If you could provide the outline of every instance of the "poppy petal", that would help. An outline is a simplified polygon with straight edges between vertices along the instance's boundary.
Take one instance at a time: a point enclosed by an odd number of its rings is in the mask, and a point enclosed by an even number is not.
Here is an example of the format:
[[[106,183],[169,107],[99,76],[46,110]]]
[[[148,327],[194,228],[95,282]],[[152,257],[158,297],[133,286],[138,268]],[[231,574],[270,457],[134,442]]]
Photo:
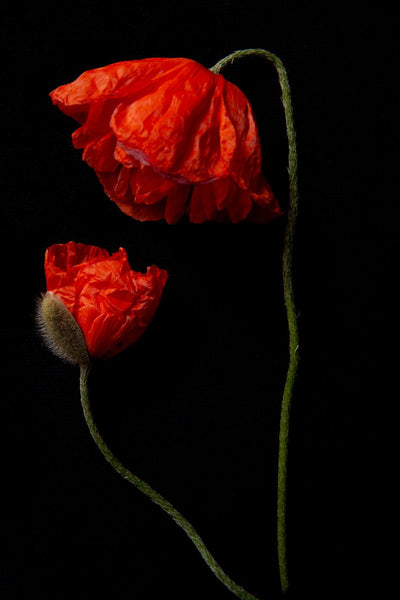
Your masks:
[[[148,267],[146,273],[138,273],[130,269],[126,251],[121,248],[111,255],[104,249],[72,242],[65,244],[56,244],[47,249],[45,257],[45,268],[47,289],[61,299],[81,328],[90,356],[97,358],[111,357],[135,342],[142,334],[150,323],[158,306],[167,277],[167,272],[155,266]]]

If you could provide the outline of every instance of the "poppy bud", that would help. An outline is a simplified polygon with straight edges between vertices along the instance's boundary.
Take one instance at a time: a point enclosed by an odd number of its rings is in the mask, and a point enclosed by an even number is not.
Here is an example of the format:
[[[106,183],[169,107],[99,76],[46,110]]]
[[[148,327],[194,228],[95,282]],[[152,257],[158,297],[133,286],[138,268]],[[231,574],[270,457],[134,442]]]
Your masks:
[[[62,359],[72,364],[78,364],[80,365],[89,363],[89,357],[85,340],[82,332],[78,324],[63,302],[55,295],[51,292],[47,292],[38,300],[37,309],[37,321],[39,329],[45,343],[52,352]]]

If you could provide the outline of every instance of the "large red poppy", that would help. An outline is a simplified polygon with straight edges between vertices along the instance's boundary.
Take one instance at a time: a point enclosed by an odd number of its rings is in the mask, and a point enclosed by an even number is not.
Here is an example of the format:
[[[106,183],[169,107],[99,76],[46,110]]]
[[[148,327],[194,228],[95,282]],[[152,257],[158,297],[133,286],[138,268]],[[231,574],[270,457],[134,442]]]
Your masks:
[[[169,223],[175,223],[187,212],[191,221],[199,223],[208,220],[229,220],[237,222],[246,218],[259,222],[266,222],[282,213],[268,184],[261,173],[261,156],[258,132],[251,107],[245,95],[233,84],[193,60],[182,58],[151,58],[117,63],[85,72],[73,82],[59,87],[50,94],[52,101],[65,113],[80,122],[82,126],[72,134],[75,148],[83,148],[83,158],[95,171],[107,194],[125,213],[138,220],[157,220],[163,218]]]
[[[147,272],[143,274],[130,270],[126,252],[123,248],[111,255],[104,249],[71,241],[65,244],[54,244],[47,249],[45,255],[45,270],[47,289],[61,299],[80,327],[85,339],[89,355],[95,358],[108,358],[125,349],[139,338],[150,323],[159,304],[168,272],[153,265],[147,268]]]

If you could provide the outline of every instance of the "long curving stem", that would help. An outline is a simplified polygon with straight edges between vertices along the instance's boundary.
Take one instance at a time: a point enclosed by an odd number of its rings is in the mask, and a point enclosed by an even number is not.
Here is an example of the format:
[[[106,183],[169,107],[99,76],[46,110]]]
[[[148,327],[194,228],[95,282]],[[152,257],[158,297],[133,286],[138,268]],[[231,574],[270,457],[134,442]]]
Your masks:
[[[234,594],[239,598],[243,600],[258,600],[255,596],[247,592],[240,586],[233,581],[222,569],[210,553],[198,533],[182,514],[168,501],[143,480],[134,474],[121,463],[113,454],[101,435],[94,421],[90,405],[88,390],[88,379],[89,369],[88,365],[81,365],[80,370],[80,388],[81,400],[84,416],[91,434],[96,444],[104,456],[111,465],[121,476],[132,484],[159,506],[182,528],[191,540],[198,550],[206,563],[220,581]]]
[[[279,444],[278,472],[277,507],[277,534],[279,567],[282,591],[286,592],[289,586],[286,551],[286,501],[287,479],[287,466],[289,431],[289,421],[290,407],[294,385],[298,367],[299,356],[298,352],[299,344],[297,320],[294,298],[292,278],[292,262],[294,235],[298,208],[297,157],[296,139],[290,89],[286,70],[281,60],[274,54],[263,49],[256,48],[237,51],[227,56],[217,63],[211,70],[215,73],[219,73],[222,68],[240,58],[251,55],[258,55],[272,62],[278,74],[282,95],[288,141],[289,207],[285,236],[282,262],[284,295],[289,331],[289,363],[282,401],[281,410]]]

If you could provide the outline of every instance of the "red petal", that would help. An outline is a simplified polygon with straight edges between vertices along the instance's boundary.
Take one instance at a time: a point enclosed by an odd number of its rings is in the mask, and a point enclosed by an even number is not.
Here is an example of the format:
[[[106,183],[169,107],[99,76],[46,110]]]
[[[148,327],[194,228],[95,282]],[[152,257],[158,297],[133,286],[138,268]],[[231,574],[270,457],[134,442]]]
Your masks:
[[[47,287],[47,291],[52,291],[61,295],[63,300],[69,309],[71,310],[74,304],[75,298],[74,284],[75,278],[82,264],[102,259],[109,256],[106,250],[96,247],[71,241],[65,244],[55,244],[49,247],[46,251],[44,264]]]
[[[66,114],[73,117],[82,123],[82,116],[88,113],[91,103],[98,102],[104,102],[110,99],[119,101],[124,98],[145,91],[147,87],[156,85],[187,62],[187,59],[175,58],[171,59],[159,58],[151,58],[141,60],[123,61],[86,71],[71,83],[60,86],[50,93],[51,100]]]
[[[125,348],[138,339],[149,324],[159,303],[167,277],[167,272],[155,266],[148,267],[146,274],[133,272],[130,268],[126,252],[123,248],[110,256],[107,251],[96,247],[70,242],[66,244],[55,244],[46,251],[45,262],[46,277],[48,284],[47,289],[58,295],[65,304],[80,326],[85,338],[89,353],[93,357],[102,358],[112,356]]]
[[[85,335],[90,356],[101,358],[109,357],[121,351],[136,341],[142,334],[149,324],[160,301],[162,292],[167,276],[166,272],[154,267],[149,267],[146,274],[114,269],[106,260],[107,264],[97,263],[94,268],[80,274],[80,278],[85,282],[79,294],[79,307],[76,313],[77,320]]]

